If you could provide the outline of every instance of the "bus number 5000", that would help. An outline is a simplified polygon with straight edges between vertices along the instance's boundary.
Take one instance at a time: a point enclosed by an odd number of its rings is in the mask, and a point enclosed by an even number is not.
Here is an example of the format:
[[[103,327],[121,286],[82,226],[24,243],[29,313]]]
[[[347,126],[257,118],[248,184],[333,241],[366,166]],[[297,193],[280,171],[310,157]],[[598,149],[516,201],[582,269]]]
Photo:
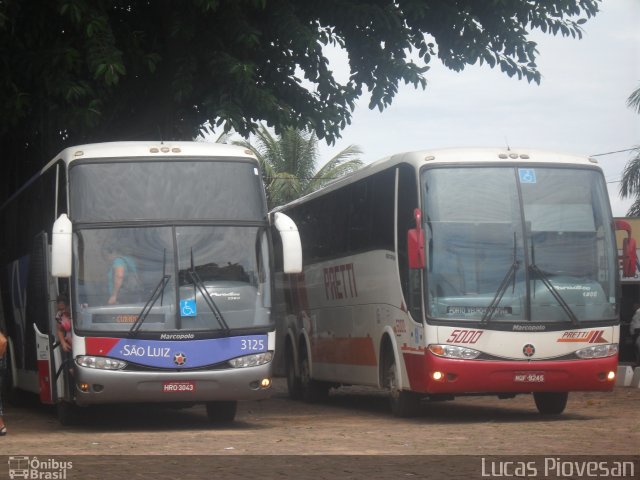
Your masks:
[[[448,343],[454,343],[475,344],[484,332],[480,330],[463,330],[457,329],[452,332],[450,336],[446,341]]]

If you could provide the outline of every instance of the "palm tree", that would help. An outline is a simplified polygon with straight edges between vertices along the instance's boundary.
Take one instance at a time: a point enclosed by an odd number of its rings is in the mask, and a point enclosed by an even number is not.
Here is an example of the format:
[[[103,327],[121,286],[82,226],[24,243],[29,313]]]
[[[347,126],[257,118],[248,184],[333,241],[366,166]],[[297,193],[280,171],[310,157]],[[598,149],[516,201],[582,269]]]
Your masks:
[[[285,129],[281,134],[274,137],[264,125],[260,125],[256,133],[256,141],[254,146],[249,141],[233,142],[252,150],[256,155],[261,165],[267,192],[268,205],[270,209],[288,202],[307,194],[327,184],[332,180],[357,170],[363,163],[357,156],[362,153],[359,147],[351,145],[337,154],[316,171],[316,164],[318,160],[318,139],[314,133],[290,128]]]
[[[624,169],[620,186],[620,198],[635,197],[635,201],[630,207],[626,216],[640,216],[640,145],[634,149],[632,158],[629,160]],[[635,110],[640,114],[640,86],[628,97],[627,104],[629,107]]]

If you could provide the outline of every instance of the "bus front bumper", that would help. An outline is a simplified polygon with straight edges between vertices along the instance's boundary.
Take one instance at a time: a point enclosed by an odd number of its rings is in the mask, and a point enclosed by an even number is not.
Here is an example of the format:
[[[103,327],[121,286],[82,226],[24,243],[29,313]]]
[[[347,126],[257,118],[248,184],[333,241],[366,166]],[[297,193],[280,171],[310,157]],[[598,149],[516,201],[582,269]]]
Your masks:
[[[120,403],[171,402],[200,403],[223,400],[254,400],[267,398],[271,392],[271,363],[259,366],[233,369],[202,371],[164,371],[143,372],[120,370],[100,370],[76,365],[74,374],[76,394],[76,404],[81,405]]]
[[[612,391],[615,384],[615,373],[617,369],[617,356],[584,360],[512,361],[467,360],[449,359],[427,353],[423,355],[404,355],[411,390],[428,394],[501,393],[524,393],[550,391]]]

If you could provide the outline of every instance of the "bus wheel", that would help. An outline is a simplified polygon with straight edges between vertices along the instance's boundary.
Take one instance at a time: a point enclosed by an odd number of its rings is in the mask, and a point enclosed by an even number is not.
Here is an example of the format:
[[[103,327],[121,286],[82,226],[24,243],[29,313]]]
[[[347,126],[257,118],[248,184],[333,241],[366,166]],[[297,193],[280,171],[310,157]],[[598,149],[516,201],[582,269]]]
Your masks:
[[[420,408],[420,396],[413,392],[404,391],[399,388],[399,376],[397,366],[392,356],[386,371],[386,384],[389,389],[391,410],[393,415],[399,417],[413,417],[419,414]]]
[[[75,404],[65,401],[61,401],[56,404],[56,412],[59,423],[64,427],[69,426],[77,425],[79,423],[78,414],[78,408]]]
[[[323,400],[327,398],[329,389],[329,385],[328,384],[311,379],[310,372],[310,366],[308,356],[306,350],[301,350],[300,375],[300,384],[301,396],[303,400],[309,403],[315,403]]]
[[[291,399],[296,400],[300,400],[302,397],[302,389],[300,377],[295,374],[295,360],[292,347],[288,344],[286,349],[285,362],[286,375],[288,392]]]
[[[568,398],[568,392],[535,392],[533,393],[535,404],[540,414],[556,415],[561,414],[564,410],[566,406]]]
[[[218,424],[224,424],[233,422],[237,411],[237,401],[212,401],[206,403],[206,410],[209,421]]]

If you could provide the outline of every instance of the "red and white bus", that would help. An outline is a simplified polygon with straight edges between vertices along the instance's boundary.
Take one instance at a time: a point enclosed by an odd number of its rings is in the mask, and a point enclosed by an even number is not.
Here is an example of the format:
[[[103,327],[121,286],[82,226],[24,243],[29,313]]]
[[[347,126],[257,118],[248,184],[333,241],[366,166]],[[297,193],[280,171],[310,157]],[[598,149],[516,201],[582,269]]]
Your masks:
[[[226,422],[234,419],[238,400],[260,399],[269,396],[276,324],[271,314],[272,282],[271,231],[281,231],[285,270],[300,271],[300,244],[294,224],[282,214],[267,215],[265,194],[257,160],[251,151],[235,146],[197,142],[115,142],[70,147],[62,151],[0,208],[0,287],[5,324],[10,340],[8,389],[38,393],[42,402],[57,405],[61,423],[73,422],[75,406],[124,402],[205,403],[210,420]],[[56,336],[56,299],[62,293],[70,302],[72,355],[65,355]],[[115,268],[126,274],[117,286]]]
[[[404,417],[416,414],[422,399],[446,399],[461,395],[487,394],[506,398],[531,392],[540,413],[559,414],[565,409],[569,391],[607,391],[613,389],[617,365],[619,334],[617,263],[613,222],[603,173],[594,160],[539,150],[448,149],[397,154],[369,165],[350,176],[278,209],[297,223],[303,247],[303,274],[278,276],[278,340],[291,396],[313,400],[323,397],[330,388],[345,385],[366,385],[389,389],[393,414]]]

